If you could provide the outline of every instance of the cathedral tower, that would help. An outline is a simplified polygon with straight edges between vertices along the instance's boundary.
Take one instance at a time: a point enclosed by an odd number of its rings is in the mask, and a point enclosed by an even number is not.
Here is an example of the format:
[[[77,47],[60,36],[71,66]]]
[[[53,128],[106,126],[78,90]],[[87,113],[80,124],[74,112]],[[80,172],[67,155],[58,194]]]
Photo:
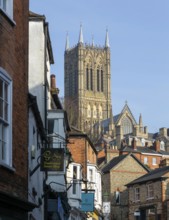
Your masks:
[[[92,45],[84,44],[82,27],[81,25],[78,44],[72,48],[69,47],[69,40],[67,35],[66,43],[64,61],[64,79],[65,107],[68,114],[69,119],[70,123],[86,133],[93,133],[94,129],[98,131],[99,122],[106,119],[110,118],[112,116],[111,95],[111,83],[110,60],[110,50],[108,32],[107,30],[106,33],[105,45],[102,47],[95,46],[92,39]]]

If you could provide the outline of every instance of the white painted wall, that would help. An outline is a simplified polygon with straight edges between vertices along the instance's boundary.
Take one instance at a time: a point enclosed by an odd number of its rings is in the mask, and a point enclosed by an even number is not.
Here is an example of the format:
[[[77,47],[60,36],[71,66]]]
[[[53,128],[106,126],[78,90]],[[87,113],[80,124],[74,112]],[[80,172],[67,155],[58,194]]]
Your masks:
[[[37,161],[38,158],[40,154],[40,148],[42,147],[42,143],[41,138],[39,134],[37,134],[37,129],[35,119],[31,109],[30,107],[29,112],[29,133],[28,152],[29,169],[28,176],[28,187],[29,191],[28,196],[29,201],[38,205],[38,200],[42,198],[43,190],[43,187],[44,173],[40,171],[40,167],[31,177],[29,174],[36,166],[38,162]],[[44,204],[44,200],[42,199],[42,205],[37,208],[33,209],[32,215],[33,215],[35,219],[44,219],[44,209],[43,211]],[[33,196],[32,192],[33,186],[38,195],[34,196]],[[38,141],[37,139],[38,136]]]
[[[50,109],[50,105],[51,99],[49,89],[50,91],[50,73],[51,75],[49,56],[47,48],[45,48],[45,36],[44,31],[45,33],[44,26],[44,22],[43,20],[39,20],[37,21],[29,21],[29,76],[28,80],[29,84],[29,91],[32,95],[37,96],[37,101],[42,120],[43,120],[44,123],[45,111],[44,106],[45,100],[47,103],[48,109]],[[48,85],[47,89],[48,89],[47,93],[48,97],[46,101],[45,99],[44,92],[45,86],[44,88],[45,82],[45,64],[47,68],[47,73]],[[45,61],[45,50],[46,52],[46,64]]]
[[[67,180],[68,186],[71,186],[68,191],[68,195],[69,203],[71,207],[71,211],[70,213],[69,220],[76,219],[74,220],[78,220],[82,219],[81,216],[81,197],[82,191],[81,187],[82,181],[82,169],[81,164],[75,163],[73,162],[69,164],[69,168],[67,170]],[[76,193],[73,192],[73,167],[76,166],[77,168],[77,177],[76,186]]]
[[[87,187],[88,189],[92,189],[95,190],[95,197],[94,197],[95,199],[94,204],[95,208],[101,210],[102,204],[102,194],[101,177],[101,173],[98,167],[94,164],[92,164],[88,163],[87,168],[87,181],[88,179]],[[91,170],[93,175],[92,176],[92,180],[91,177]]]

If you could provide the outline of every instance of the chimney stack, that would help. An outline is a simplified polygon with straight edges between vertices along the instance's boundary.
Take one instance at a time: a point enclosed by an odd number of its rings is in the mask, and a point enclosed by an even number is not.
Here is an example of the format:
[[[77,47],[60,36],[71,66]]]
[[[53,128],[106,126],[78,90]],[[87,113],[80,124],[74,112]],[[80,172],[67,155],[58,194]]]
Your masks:
[[[158,129],[160,130],[160,135],[163,136],[167,136],[167,128],[162,128]]]
[[[160,141],[159,140],[155,140],[154,145],[154,150],[158,152],[159,150],[160,152]]]
[[[133,138],[132,143],[132,147],[135,151],[137,148],[137,142],[135,138]]]
[[[56,78],[54,74],[52,74],[51,77],[51,89],[55,89],[56,87]]]

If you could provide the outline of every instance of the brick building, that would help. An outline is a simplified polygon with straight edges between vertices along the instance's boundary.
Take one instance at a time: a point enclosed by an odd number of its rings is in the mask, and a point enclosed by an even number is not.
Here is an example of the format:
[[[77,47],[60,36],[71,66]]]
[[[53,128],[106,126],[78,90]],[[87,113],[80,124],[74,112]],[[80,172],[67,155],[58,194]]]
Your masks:
[[[110,202],[111,206],[111,210],[110,214],[109,219],[116,220],[120,219],[127,220],[128,218],[128,193],[127,188],[125,185],[135,179],[145,174],[150,171],[133,155],[131,154],[125,154],[127,155],[122,155],[118,157],[116,157],[111,160],[104,166],[102,170],[103,174],[102,183],[103,181],[103,201],[106,202]],[[104,198],[105,196],[106,194],[106,198]]]
[[[27,118],[28,114],[27,98],[28,92],[28,13],[29,9],[28,0],[19,0],[15,1],[11,0],[9,1],[1,1],[0,8],[0,177],[0,219],[27,219],[27,212],[34,208],[34,204],[28,202],[28,168],[27,164],[28,152],[28,122]]]
[[[69,134],[69,140],[68,147],[72,155],[72,157],[73,161],[82,165],[82,181],[81,179],[82,185],[82,192],[89,193],[94,193],[94,211],[87,214],[91,216],[87,219],[98,219],[102,214],[101,215],[102,205],[102,198],[101,177],[101,172],[97,165],[97,152],[93,144],[88,136],[77,129],[73,128]]]
[[[134,138],[133,138],[131,146],[126,146],[120,149],[120,154],[126,154],[131,153],[135,155],[142,163],[148,167],[148,168],[153,169],[159,168],[159,166],[162,160],[166,158],[169,158],[169,152],[160,149],[160,143],[158,140],[154,141],[153,146],[137,146],[137,140]]]
[[[129,191],[129,214],[128,219],[131,220],[139,219],[140,220],[168,220],[169,218],[169,211],[168,213],[169,207],[169,166],[164,166],[164,167],[156,169],[141,177],[127,184]]]

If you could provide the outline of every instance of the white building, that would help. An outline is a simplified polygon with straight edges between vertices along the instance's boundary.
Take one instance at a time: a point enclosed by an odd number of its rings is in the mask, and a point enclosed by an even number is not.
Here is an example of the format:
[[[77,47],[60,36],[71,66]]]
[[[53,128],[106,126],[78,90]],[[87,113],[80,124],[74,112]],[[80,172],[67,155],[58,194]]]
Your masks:
[[[29,193],[28,195],[29,201],[37,203],[37,208],[34,209],[32,213],[29,214],[30,219],[36,220],[40,220],[45,218],[45,213],[44,208],[45,204],[44,195],[44,182],[47,178],[44,172],[40,172],[41,149],[46,146],[47,111],[51,106],[50,85],[50,65],[53,64],[53,56],[49,33],[48,24],[46,21],[45,16],[43,16],[30,12],[29,17],[29,74],[28,78],[29,98],[29,119],[28,117],[29,125],[29,156],[28,154],[29,172],[28,181]]]
[[[86,219],[86,217],[85,213],[81,211],[81,205],[82,201],[81,197],[82,193],[82,165],[78,163],[72,162],[69,166],[67,170],[67,182],[69,190],[68,191],[68,200],[71,207],[70,213],[69,220],[79,220]]]

